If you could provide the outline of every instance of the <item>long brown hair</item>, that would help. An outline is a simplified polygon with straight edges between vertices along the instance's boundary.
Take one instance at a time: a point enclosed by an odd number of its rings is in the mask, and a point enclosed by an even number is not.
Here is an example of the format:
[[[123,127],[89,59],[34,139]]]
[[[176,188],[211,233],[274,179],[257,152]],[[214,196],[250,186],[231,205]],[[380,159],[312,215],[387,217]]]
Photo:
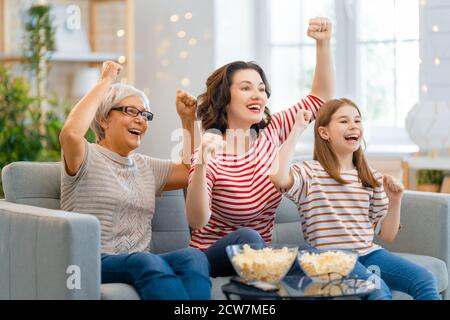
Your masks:
[[[329,141],[325,140],[319,135],[319,127],[327,127],[331,121],[333,114],[339,110],[342,106],[347,105],[351,106],[357,109],[360,116],[361,114],[360,110],[354,102],[345,98],[328,100],[320,109],[317,117],[315,121],[314,136],[315,134],[314,153],[314,160],[318,161],[329,175],[337,181],[343,184],[350,183],[342,178],[339,171],[340,164],[335,154]],[[358,175],[362,183],[366,187],[379,187],[380,184],[373,175],[364,153],[362,144],[353,154],[353,163],[358,172]]]
[[[236,61],[225,65],[216,70],[208,78],[206,82],[206,91],[198,97],[197,118],[201,120],[203,130],[214,129],[219,129],[223,135],[228,127],[226,108],[231,100],[231,94],[230,90],[233,75],[239,70],[253,69],[258,72],[265,86],[265,91],[269,99],[271,93],[269,84],[263,70],[260,66],[253,62]],[[271,114],[269,109],[265,106],[265,116],[260,123],[252,125],[251,128],[255,130],[257,134],[271,122]]]

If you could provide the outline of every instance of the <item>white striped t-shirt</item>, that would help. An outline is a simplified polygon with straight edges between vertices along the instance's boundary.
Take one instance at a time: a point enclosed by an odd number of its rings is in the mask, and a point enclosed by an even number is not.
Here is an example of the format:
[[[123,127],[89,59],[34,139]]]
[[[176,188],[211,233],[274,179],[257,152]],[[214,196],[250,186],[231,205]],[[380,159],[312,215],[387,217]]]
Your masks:
[[[304,239],[309,244],[317,248],[326,250],[335,249],[341,249],[356,250],[361,256],[382,248],[374,243],[374,235],[380,232],[382,223],[387,213],[388,205],[388,199],[383,189],[382,176],[378,171],[372,170],[375,178],[381,183],[380,187],[372,188],[363,186],[359,178],[357,170],[341,171],[341,177],[350,184],[341,184],[330,176],[323,168],[319,162],[311,160],[292,165],[291,172],[294,178],[294,186],[284,195],[296,203],[299,211]]]
[[[196,248],[204,250],[226,235],[240,228],[248,227],[258,231],[264,240],[269,243],[271,242],[276,210],[281,200],[281,194],[275,189],[268,176],[269,171],[279,145],[285,141],[294,123],[294,118],[300,108],[310,110],[315,118],[319,108],[323,105],[323,101],[315,96],[310,95],[288,109],[274,114],[271,122],[260,134],[247,153],[240,155],[220,154],[209,161],[206,171],[207,187],[210,204],[211,217],[204,227],[193,231],[191,239],[190,246]],[[190,181],[194,168],[193,161],[190,172]],[[198,155],[198,149],[194,154],[193,159]]]

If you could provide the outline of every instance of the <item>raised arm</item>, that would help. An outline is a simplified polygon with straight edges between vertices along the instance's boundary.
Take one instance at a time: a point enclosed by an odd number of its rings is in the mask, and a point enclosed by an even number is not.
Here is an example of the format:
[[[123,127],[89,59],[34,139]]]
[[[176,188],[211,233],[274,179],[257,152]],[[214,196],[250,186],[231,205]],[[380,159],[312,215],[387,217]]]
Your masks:
[[[295,117],[295,123],[289,135],[283,145],[278,151],[276,156],[272,164],[269,176],[271,181],[280,193],[284,193],[290,190],[294,183],[294,179],[290,171],[291,162],[292,162],[295,151],[295,146],[300,136],[311,122],[312,113],[306,110],[300,110]]]
[[[402,184],[390,176],[383,176],[383,187],[387,196],[389,200],[387,214],[382,223],[381,229],[378,237],[387,242],[392,242],[395,238],[398,232],[400,224],[400,217],[401,201],[403,194],[404,188]]]
[[[59,137],[63,153],[66,170],[68,174],[75,175],[78,171],[83,161],[85,152],[85,141],[84,137],[89,127],[95,116],[97,110],[102,100],[104,95],[116,79],[123,67],[112,61],[103,62],[101,77],[89,92],[77,103],[70,113],[60,133]]]
[[[194,142],[200,140],[194,136],[200,134],[199,129],[195,124],[195,117],[197,105],[196,98],[185,91],[178,90],[176,96],[176,106],[177,112],[181,121],[183,132],[183,138],[182,161],[181,163],[174,163],[172,172],[164,188],[165,191],[187,187],[191,156],[194,150],[195,146]]]
[[[326,101],[332,98],[334,94],[334,69],[332,59],[331,46],[330,42],[332,31],[332,24],[330,19],[318,17],[309,20],[308,36],[316,40],[316,63],[314,76],[312,85],[311,94],[316,96]]]
[[[312,118],[315,119],[321,106],[325,102],[333,97],[334,93],[334,70],[331,51],[330,40],[332,32],[332,26],[330,20],[326,18],[315,18],[310,20],[307,35],[316,40],[316,64],[311,91],[311,95],[302,99],[297,103],[291,107],[285,110],[276,113],[272,116],[272,120],[268,128],[279,137],[279,142],[282,143],[286,140],[294,123],[295,114],[301,109],[312,111]]]
[[[186,209],[187,219],[190,226],[195,229],[199,229],[206,225],[210,217],[210,206],[212,187],[212,180],[210,176],[208,178],[208,163],[212,157],[215,157],[225,146],[225,142],[220,135],[209,133],[205,133],[202,138],[201,145],[192,165],[192,175],[188,186],[186,200]]]

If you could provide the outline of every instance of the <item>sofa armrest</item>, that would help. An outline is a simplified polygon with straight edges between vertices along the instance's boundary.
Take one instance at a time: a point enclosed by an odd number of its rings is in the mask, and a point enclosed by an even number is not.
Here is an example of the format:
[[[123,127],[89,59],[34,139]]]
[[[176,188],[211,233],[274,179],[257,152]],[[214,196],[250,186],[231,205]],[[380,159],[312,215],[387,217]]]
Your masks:
[[[443,260],[447,266],[447,277],[450,278],[449,268],[450,258],[450,252],[449,248],[450,240],[449,224],[450,206],[450,194],[429,193],[412,191],[406,191],[402,201],[401,214],[401,223],[402,227],[393,243],[389,244],[380,241],[380,245],[393,252],[430,256]],[[448,289],[445,295],[448,300],[450,297],[450,291]]]
[[[100,225],[96,217],[90,215],[18,204],[0,200],[0,299],[100,299]]]
[[[401,214],[401,223],[402,227],[393,243],[391,244],[381,243],[383,246],[392,251],[431,256],[438,258],[444,261],[448,264],[450,260],[449,241],[450,241],[449,230],[450,200],[450,194],[429,193],[410,191],[406,191],[402,201]]]

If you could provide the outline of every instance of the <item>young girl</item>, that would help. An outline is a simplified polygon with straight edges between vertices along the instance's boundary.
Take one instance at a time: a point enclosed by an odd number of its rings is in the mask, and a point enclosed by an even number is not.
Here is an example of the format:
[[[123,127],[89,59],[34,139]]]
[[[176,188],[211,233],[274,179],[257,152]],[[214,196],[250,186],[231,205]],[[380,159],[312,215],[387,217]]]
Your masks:
[[[309,112],[300,110],[296,117],[294,128],[279,151],[272,165],[270,179],[278,190],[297,204],[301,220],[304,237],[306,242],[318,249],[325,250],[341,249],[354,250],[359,253],[359,259],[353,274],[365,279],[376,276],[368,272],[366,268],[380,272],[376,282],[380,284],[380,288],[370,295],[368,299],[392,299],[390,289],[404,292],[416,299],[439,299],[436,279],[432,273],[423,268],[393,254],[374,243],[374,235],[387,242],[392,242],[396,236],[400,226],[400,208],[404,187],[390,176],[384,176],[369,167],[362,148],[363,136],[363,128],[361,122],[361,114],[356,104],[347,99],[329,100],[320,110],[315,122],[315,137],[314,160],[294,164],[290,167],[297,139],[309,124],[311,117]]]

